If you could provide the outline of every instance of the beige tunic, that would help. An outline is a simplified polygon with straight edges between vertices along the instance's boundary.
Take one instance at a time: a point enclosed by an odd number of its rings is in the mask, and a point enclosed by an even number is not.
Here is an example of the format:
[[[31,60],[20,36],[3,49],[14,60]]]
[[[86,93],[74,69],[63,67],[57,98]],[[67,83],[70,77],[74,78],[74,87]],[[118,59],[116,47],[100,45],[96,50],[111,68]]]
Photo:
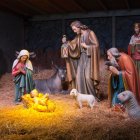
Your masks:
[[[67,71],[68,76],[68,80],[73,83],[73,88],[75,88],[75,87],[81,92],[85,92],[85,94],[95,94],[95,89],[98,90],[99,78],[99,46],[98,41],[93,31],[89,30],[86,31],[88,32],[84,35],[86,36],[77,35],[74,40],[71,41],[68,49],[69,53],[69,57],[66,61]],[[88,45],[87,49],[83,49],[80,45],[81,41],[86,43],[87,47]]]

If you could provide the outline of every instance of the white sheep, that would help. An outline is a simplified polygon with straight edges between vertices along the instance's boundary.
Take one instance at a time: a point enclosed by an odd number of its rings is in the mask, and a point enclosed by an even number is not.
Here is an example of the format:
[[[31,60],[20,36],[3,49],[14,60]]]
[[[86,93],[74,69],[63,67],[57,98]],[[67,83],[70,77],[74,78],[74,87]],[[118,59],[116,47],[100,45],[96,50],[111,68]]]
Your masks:
[[[70,93],[70,96],[74,96],[76,99],[78,103],[80,108],[82,108],[82,104],[83,102],[87,102],[91,109],[92,109],[95,104],[96,100],[94,96],[92,95],[82,94],[77,91],[77,89],[72,89]]]

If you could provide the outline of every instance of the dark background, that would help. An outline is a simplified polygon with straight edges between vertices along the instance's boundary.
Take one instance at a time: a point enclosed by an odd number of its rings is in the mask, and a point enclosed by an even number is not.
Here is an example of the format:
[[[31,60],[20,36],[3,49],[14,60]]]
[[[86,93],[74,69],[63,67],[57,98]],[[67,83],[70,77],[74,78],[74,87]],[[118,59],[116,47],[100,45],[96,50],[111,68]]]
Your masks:
[[[1,18],[0,25],[0,67],[1,73],[7,72],[11,72],[12,64],[15,58],[15,51],[17,50],[19,51],[24,48],[30,51],[36,51],[37,57],[32,60],[35,68],[42,70],[43,69],[50,68],[52,61],[58,65],[65,65],[64,60],[60,58],[60,54],[61,40],[63,34],[66,34],[68,39],[73,39],[74,35],[69,25],[74,19],[69,19],[65,20],[64,28],[62,31],[62,20],[36,21],[32,21],[26,17],[26,19],[15,15],[11,13],[7,13],[1,12],[0,15],[0,20]],[[101,52],[101,54],[104,54],[108,48],[112,47],[112,17],[96,17],[94,18],[85,18],[79,19],[82,23],[87,25],[91,29],[95,32],[99,40]],[[123,51],[127,52],[127,48],[130,39],[133,33],[133,24],[140,21],[140,16],[124,16],[122,17],[116,17],[116,47]]]

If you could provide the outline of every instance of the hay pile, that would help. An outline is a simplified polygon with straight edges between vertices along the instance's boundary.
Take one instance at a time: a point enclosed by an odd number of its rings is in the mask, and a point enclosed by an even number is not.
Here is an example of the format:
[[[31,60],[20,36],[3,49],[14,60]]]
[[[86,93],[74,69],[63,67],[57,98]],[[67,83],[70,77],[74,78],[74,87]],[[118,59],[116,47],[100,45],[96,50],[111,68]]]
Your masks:
[[[47,79],[51,77],[54,73],[55,72],[51,69],[46,69],[48,70],[43,70],[38,73],[35,73],[33,77],[35,79]]]
[[[130,121],[126,115],[127,114],[121,113],[113,112],[108,108],[108,104],[107,100],[98,103],[92,110],[85,105],[80,111],[74,99],[68,95],[64,95],[60,94],[50,95],[50,99],[56,103],[56,107],[55,111],[50,113],[48,112],[38,112],[34,110],[25,108],[24,109],[23,104],[17,106],[13,104],[14,94],[14,89],[11,74],[7,74],[2,77],[0,84],[0,140],[32,140],[30,139],[39,140],[87,140],[137,140],[140,136],[140,123]],[[104,78],[104,82],[108,82]],[[37,75],[41,77],[41,75]]]
[[[0,108],[0,134],[1,132],[0,140],[8,140],[6,139],[14,140],[23,140],[34,139],[41,140],[39,139],[46,140],[54,139],[63,140],[69,140],[74,139],[81,140],[88,140],[92,139],[99,140],[104,139],[102,140],[113,139],[123,139],[121,140],[128,139],[126,140],[137,138],[140,136],[140,125],[137,123],[129,121],[125,115],[120,113],[116,113],[111,111],[107,107],[107,102],[105,101],[95,106],[93,110],[85,106],[82,110],[78,109],[77,105],[76,105],[74,100],[67,95],[53,95],[50,97],[56,104],[56,109],[54,113],[39,112],[32,110],[23,108],[23,105],[12,107]]]

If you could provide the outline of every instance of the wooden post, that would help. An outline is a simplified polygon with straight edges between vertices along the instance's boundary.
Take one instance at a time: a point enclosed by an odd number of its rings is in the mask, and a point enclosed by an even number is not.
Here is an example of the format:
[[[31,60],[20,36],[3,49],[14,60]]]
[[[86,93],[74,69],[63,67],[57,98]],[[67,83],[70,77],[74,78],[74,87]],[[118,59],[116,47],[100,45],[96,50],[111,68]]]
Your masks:
[[[112,16],[112,47],[116,47],[116,17],[114,16]]]
[[[65,19],[62,19],[62,35],[65,35]]]

